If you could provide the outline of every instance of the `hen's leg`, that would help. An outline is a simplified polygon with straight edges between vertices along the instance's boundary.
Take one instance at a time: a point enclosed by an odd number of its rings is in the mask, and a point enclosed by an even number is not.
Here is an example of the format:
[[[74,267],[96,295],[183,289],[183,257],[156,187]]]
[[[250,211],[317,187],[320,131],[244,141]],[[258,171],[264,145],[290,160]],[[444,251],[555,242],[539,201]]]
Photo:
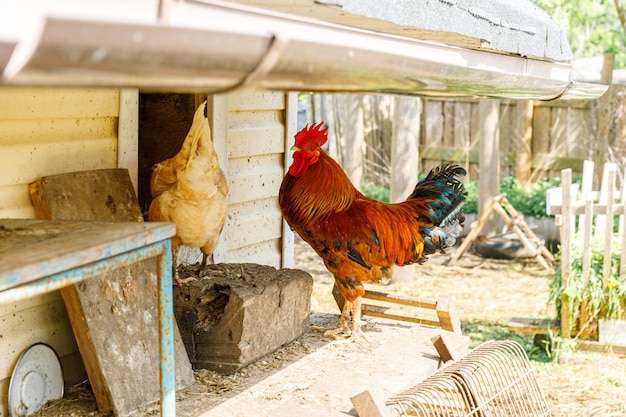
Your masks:
[[[179,287],[182,287],[182,284],[189,282],[196,279],[195,277],[190,277],[182,279],[180,278],[177,267],[177,258],[180,245],[182,244],[180,239],[177,235],[171,239],[172,249],[172,266],[173,284]]]

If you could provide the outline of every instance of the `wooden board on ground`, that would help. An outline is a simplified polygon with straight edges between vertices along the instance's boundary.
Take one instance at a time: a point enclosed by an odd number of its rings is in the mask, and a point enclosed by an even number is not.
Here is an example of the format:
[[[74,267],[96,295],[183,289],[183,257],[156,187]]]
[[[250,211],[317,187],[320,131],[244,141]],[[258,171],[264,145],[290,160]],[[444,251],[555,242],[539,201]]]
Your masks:
[[[128,415],[140,408],[159,399],[159,369],[158,288],[155,259],[150,259],[118,269],[61,290],[84,363],[100,410],[113,412],[118,416]],[[128,173],[125,169],[92,170],[44,177],[30,186],[31,197],[37,214],[41,219],[56,220],[123,221],[144,221]],[[193,372],[177,327],[175,327],[175,356],[176,386],[181,389],[194,383]]]

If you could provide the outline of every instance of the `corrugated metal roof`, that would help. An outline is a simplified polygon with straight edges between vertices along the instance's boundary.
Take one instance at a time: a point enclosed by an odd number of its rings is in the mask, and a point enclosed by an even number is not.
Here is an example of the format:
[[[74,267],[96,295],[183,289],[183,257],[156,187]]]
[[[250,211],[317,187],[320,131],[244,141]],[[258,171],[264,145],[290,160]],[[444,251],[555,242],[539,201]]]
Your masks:
[[[157,16],[159,2],[155,0],[93,0],[21,1],[16,13],[16,1],[0,0],[0,42],[17,44],[4,70],[2,83],[9,85],[56,85],[138,87],[146,91],[197,91],[217,93],[243,87],[288,91],[375,92],[416,95],[498,97],[526,99],[593,98],[602,94],[607,88],[596,84],[574,84],[569,81],[570,64],[476,50],[392,35],[215,0],[201,0],[171,4],[164,24]]]

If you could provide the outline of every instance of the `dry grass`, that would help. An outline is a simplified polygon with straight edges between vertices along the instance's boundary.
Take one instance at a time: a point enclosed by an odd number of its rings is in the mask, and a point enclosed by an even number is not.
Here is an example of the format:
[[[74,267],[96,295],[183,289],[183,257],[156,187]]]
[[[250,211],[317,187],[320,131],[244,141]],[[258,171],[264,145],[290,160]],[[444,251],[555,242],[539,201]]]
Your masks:
[[[609,354],[577,352],[572,345],[565,344],[550,357],[533,344],[532,337],[510,333],[507,324],[512,317],[553,318],[553,312],[547,305],[550,274],[534,262],[487,260],[467,253],[461,259],[458,266],[443,266],[448,257],[444,255],[433,256],[425,265],[415,267],[414,280],[407,282],[396,282],[384,287],[377,286],[376,290],[433,300],[439,295],[450,295],[454,297],[457,312],[463,324],[463,332],[471,337],[473,346],[490,339],[514,339],[521,343],[529,353],[541,388],[549,403],[554,417],[579,417],[598,416],[609,417],[626,416],[626,358]],[[333,281],[320,259],[300,240],[296,244],[296,263],[299,268],[309,271],[315,279],[312,307],[314,311],[338,313],[337,307],[330,293]]]

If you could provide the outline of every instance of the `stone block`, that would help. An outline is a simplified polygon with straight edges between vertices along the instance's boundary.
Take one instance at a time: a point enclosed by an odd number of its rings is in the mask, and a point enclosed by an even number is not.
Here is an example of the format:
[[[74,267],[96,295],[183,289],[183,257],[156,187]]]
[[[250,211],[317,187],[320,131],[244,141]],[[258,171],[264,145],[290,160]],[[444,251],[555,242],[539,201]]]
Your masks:
[[[179,271],[180,279],[185,283],[174,289],[174,312],[192,366],[196,369],[209,369],[225,373],[232,373],[303,335],[309,329],[310,301],[313,282],[312,277],[304,271],[292,269],[276,269],[269,266],[253,264],[212,264],[198,272],[188,269]]]

